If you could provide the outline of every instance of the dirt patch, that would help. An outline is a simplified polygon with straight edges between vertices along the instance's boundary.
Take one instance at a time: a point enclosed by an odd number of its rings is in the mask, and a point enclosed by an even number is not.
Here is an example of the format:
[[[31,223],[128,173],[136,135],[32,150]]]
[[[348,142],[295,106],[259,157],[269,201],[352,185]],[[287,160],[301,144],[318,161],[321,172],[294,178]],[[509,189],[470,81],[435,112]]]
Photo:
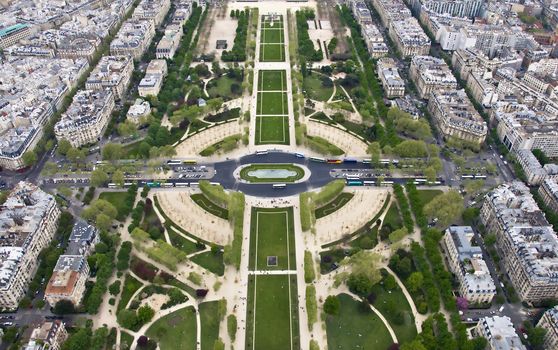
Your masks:
[[[347,29],[342,23],[337,11],[335,2],[330,0],[326,0],[324,1],[317,1],[317,19],[323,21],[329,21],[329,23],[322,23],[322,29],[326,29],[326,28],[332,31],[333,35],[338,39],[338,43],[334,53],[344,53],[349,52],[350,48],[346,38],[351,34]]]
[[[226,40],[228,45],[227,49],[229,52],[232,48],[236,34],[236,30],[238,25],[238,21],[229,17],[228,15],[223,18],[218,18],[214,20],[214,24],[208,39],[203,54],[215,54],[216,59],[220,60],[221,55],[223,51],[222,49],[216,49],[216,40]]]

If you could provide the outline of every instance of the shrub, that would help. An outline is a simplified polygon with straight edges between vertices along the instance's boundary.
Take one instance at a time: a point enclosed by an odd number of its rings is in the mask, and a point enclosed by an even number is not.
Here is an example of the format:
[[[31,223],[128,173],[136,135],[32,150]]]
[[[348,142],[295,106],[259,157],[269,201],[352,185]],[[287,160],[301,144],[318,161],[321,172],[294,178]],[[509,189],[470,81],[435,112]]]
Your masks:
[[[313,326],[317,321],[317,306],[316,291],[314,285],[308,285],[306,288],[306,304],[309,330],[312,330]],[[325,304],[324,307],[325,309]]]
[[[312,255],[310,251],[305,251],[304,256],[304,270],[305,282],[308,283],[312,283],[316,276],[315,275],[314,263]]]

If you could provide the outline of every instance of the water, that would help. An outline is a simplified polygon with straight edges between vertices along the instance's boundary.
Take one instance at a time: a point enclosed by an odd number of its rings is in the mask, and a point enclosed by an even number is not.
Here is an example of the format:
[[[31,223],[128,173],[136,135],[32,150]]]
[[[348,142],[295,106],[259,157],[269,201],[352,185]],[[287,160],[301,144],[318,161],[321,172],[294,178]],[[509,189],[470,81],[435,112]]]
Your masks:
[[[249,171],[247,174],[248,176],[263,179],[280,179],[292,177],[296,176],[298,172],[294,171],[285,169],[259,169],[257,170]]]

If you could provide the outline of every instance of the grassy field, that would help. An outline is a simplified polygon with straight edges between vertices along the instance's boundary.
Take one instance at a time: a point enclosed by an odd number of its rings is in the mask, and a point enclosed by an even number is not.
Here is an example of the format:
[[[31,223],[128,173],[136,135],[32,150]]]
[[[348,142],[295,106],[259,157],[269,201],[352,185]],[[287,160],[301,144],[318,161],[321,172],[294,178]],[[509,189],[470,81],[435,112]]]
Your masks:
[[[290,140],[288,120],[288,116],[258,116],[256,119],[256,136],[255,145],[270,144],[289,144]]]
[[[138,280],[131,276],[128,273],[125,277],[123,287],[118,305],[117,306],[117,312],[125,308],[126,308],[127,304],[137,290],[142,287],[143,284]]]
[[[376,299],[373,305],[381,312],[391,326],[395,333],[400,344],[405,342],[412,341],[415,337],[417,333],[411,309],[401,289],[397,286],[394,290],[388,291],[379,283],[373,287],[372,293],[376,295]]]
[[[260,62],[281,62],[285,61],[285,49],[284,44],[260,44]]]
[[[363,310],[360,302],[355,300],[350,296],[342,293],[339,297],[341,305],[339,314],[335,316],[330,316],[326,318],[327,339],[329,349],[355,349],[378,350],[386,350],[392,343],[392,339],[387,329],[379,317],[370,310],[366,311]]]
[[[206,211],[218,217],[228,220],[228,210],[217,205],[211,202],[204,194],[200,193],[191,195],[192,200]]]
[[[264,15],[262,15],[262,28],[267,29],[279,28],[283,28],[283,16],[281,15],[278,16],[279,18],[273,21],[268,18]]]
[[[334,91],[333,87],[324,87],[320,78],[322,76],[317,74],[313,74],[305,77],[303,81],[303,89],[305,93],[308,98],[320,101],[326,101],[330,98]]]
[[[192,306],[176,311],[159,319],[150,326],[146,333],[148,337],[156,340],[161,350],[196,350],[196,321],[195,310]]]
[[[221,251],[217,252],[210,251],[195,255],[190,258],[191,261],[219,276],[223,276],[225,267],[223,260],[223,254]]]
[[[207,91],[210,98],[216,98],[221,97],[225,100],[235,99],[241,95],[237,93],[236,94],[231,91],[231,86],[235,83],[239,85],[241,84],[230,78],[224,75],[216,79],[211,80],[208,84]]]
[[[257,208],[253,207],[251,215],[250,249],[249,266],[249,270],[289,270],[296,266],[294,234],[294,228],[293,211],[292,207],[286,208]],[[277,257],[277,261],[275,266],[268,266],[267,258],[271,256]]]
[[[298,310],[296,282],[296,276],[292,275],[250,275],[248,286],[248,310],[246,326],[246,348],[251,350],[258,349],[275,350],[300,349],[300,341],[298,331]]]
[[[205,302],[200,304],[199,308],[201,324],[201,350],[213,350],[215,341],[219,338],[219,329],[220,321],[218,307],[219,301],[212,301],[210,302]]]
[[[173,246],[181,250],[187,254],[191,254],[201,250],[197,247],[196,243],[183,237],[172,228],[168,227],[167,230],[171,243]]]
[[[286,91],[287,87],[286,86],[286,70],[260,70],[258,78],[258,91]]]
[[[284,92],[279,92],[275,91],[273,92],[266,91],[262,92],[258,92],[257,97],[257,115],[288,115],[288,109],[287,94]]]
[[[124,331],[121,331],[121,341],[120,343],[122,348],[124,348],[129,349],[131,346],[134,338],[128,333]],[[127,346],[123,345],[126,344],[127,344]]]
[[[388,210],[384,219],[383,225],[388,225],[394,230],[398,229],[404,226],[403,225],[403,224],[396,201],[392,202]]]
[[[283,182],[287,183],[296,181],[304,177],[305,173],[303,169],[293,164],[253,164],[243,168],[240,172],[240,178],[241,178],[250,182],[258,183]],[[287,177],[269,178],[263,178],[249,175],[249,173],[257,170],[286,170],[290,171],[295,172],[295,175]]]
[[[284,30],[282,18],[278,21],[271,22],[263,18],[262,19],[262,28],[260,38],[260,61],[265,62],[281,62],[285,60]]]
[[[338,210],[346,204],[352,199],[354,195],[352,193],[344,192],[338,196],[331,202],[321,207],[316,209],[315,212],[316,219],[327,216],[334,212]]]
[[[417,190],[417,191],[422,204],[425,205],[429,203],[433,198],[443,193],[443,191],[439,190],[419,190],[421,189]]]
[[[127,196],[127,192],[126,191],[122,192],[104,192],[100,193],[99,198],[105,200],[109,202],[116,208],[118,213],[116,218],[118,221],[122,221],[128,216],[129,212],[125,204]]]
[[[284,44],[284,32],[283,28],[274,27],[272,28],[262,29],[260,39],[260,43],[265,44],[271,44],[269,43],[278,44]]]

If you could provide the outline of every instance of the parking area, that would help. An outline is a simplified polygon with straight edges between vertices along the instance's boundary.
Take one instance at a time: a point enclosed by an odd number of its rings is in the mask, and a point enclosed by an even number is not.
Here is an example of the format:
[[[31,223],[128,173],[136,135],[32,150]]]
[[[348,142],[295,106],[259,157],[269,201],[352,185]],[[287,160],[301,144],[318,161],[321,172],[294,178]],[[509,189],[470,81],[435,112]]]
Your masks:
[[[212,178],[215,174],[215,169],[212,167],[202,166],[204,165],[198,166],[187,166],[182,165],[178,166],[174,166],[173,169],[174,174],[173,178],[184,179],[195,179],[199,180]]]

